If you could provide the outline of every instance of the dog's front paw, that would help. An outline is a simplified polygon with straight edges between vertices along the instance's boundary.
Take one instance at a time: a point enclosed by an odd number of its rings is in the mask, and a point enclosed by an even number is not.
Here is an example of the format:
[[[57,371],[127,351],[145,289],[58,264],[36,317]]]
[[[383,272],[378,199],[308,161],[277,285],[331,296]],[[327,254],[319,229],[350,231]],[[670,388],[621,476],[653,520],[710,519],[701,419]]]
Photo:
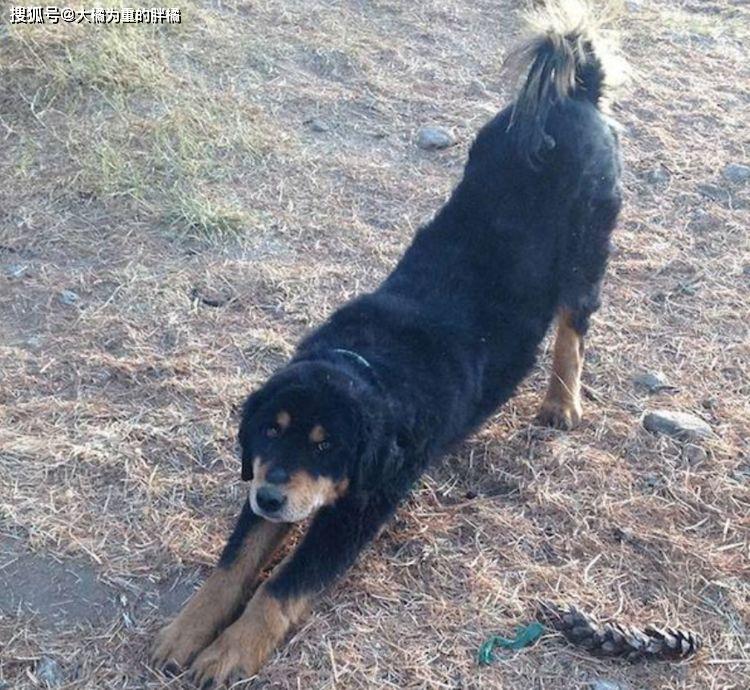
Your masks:
[[[153,666],[171,675],[176,675],[188,667],[193,660],[205,647],[209,645],[214,635],[213,628],[190,623],[190,621],[179,618],[160,630],[156,637],[152,648],[151,659]]]
[[[190,677],[197,686],[202,689],[230,685],[241,680],[247,680],[258,672],[263,660],[256,647],[252,647],[250,641],[228,629],[221,635],[195,659],[190,670]]]
[[[580,424],[582,417],[582,410],[580,402],[573,400],[560,401],[556,400],[545,400],[537,413],[536,420],[539,424],[563,430],[571,430],[575,428]]]
[[[292,623],[298,620],[307,608],[309,598],[301,596],[289,598],[282,602],[268,592],[265,584],[258,589],[241,616],[195,659],[190,669],[191,677],[200,688],[216,687],[249,678],[255,675],[287,633]]]

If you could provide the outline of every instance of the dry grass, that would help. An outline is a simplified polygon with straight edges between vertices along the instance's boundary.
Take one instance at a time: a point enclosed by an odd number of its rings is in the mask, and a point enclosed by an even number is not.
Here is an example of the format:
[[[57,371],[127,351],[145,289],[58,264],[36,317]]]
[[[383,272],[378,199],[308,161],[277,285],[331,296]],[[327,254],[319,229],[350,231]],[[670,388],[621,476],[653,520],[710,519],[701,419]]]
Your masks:
[[[299,336],[344,299],[377,283],[456,181],[472,134],[508,97],[498,68],[516,29],[520,2],[439,0],[416,2],[233,1],[218,4],[186,3],[181,27],[0,27],[0,162],[5,172],[0,203],[0,554],[36,553],[94,571],[112,602],[99,617],[53,625],[25,610],[0,610],[0,680],[15,688],[36,687],[35,664],[42,654],[58,659],[70,688],[164,687],[166,681],[147,667],[145,649],[163,616],[170,587],[191,587],[213,564],[242,495],[234,449],[236,404],[289,354]],[[568,435],[529,425],[542,390],[546,360],[510,404],[455,454],[431,470],[392,525],[266,669],[257,688],[581,688],[594,678],[616,679],[623,688],[745,688],[750,686],[750,458],[748,310],[750,187],[729,184],[720,174],[726,162],[747,162],[750,91],[748,11],[732,0],[638,2],[625,21],[625,48],[641,77],[622,103],[627,199],[602,307],[592,330],[585,377],[590,393],[584,427]],[[639,666],[595,661],[551,638],[486,668],[477,667],[474,654],[485,637],[531,619],[537,598],[574,601],[596,613],[690,625],[705,634],[707,651],[694,664]],[[691,464],[678,443],[646,433],[638,422],[644,409],[656,405],[697,412],[718,432],[705,460]],[[413,145],[417,127],[437,123],[454,127],[462,146],[428,155]],[[661,370],[678,390],[649,396],[631,383],[640,368]],[[223,294],[227,305],[212,309],[194,297],[195,289]],[[304,123],[315,116],[328,122],[329,132],[315,132]],[[58,299],[67,288],[80,296],[71,306]],[[15,579],[4,587],[37,587]]]

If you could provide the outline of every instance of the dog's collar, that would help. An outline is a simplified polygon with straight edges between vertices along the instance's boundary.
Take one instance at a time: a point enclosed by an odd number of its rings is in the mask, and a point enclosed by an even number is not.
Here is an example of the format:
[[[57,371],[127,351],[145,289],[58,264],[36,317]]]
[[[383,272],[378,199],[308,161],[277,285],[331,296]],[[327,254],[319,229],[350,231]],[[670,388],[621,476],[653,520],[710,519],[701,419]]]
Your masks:
[[[354,351],[344,348],[326,348],[302,357],[297,361],[306,361],[326,360],[331,361],[335,355],[338,360],[344,358],[355,365],[359,373],[364,375],[371,383],[380,389],[381,385],[380,378],[374,366],[362,355]],[[351,378],[356,378],[351,373],[347,375]]]
[[[344,355],[354,360],[362,366],[371,371],[373,370],[372,366],[368,360],[361,355],[353,351],[347,349],[341,348],[334,348],[330,350],[332,352]]]

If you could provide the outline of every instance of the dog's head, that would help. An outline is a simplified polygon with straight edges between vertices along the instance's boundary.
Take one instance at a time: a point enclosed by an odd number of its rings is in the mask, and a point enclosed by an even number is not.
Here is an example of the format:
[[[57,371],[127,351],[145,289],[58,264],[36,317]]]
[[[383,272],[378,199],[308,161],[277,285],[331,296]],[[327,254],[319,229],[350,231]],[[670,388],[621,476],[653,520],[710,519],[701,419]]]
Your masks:
[[[334,503],[347,492],[356,488],[373,454],[378,435],[372,424],[372,409],[367,410],[366,393],[360,384],[331,364],[323,362],[302,362],[287,367],[249,397],[244,407],[239,436],[242,454],[242,479],[250,481],[249,498],[253,512],[267,519],[280,522],[296,522],[304,519],[322,507]]]

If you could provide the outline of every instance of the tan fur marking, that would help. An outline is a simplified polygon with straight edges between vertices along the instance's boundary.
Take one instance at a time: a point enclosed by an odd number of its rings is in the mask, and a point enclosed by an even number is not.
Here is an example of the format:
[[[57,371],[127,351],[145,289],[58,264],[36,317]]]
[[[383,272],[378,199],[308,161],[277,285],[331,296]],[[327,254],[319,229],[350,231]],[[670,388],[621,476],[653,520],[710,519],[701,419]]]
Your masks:
[[[290,426],[291,422],[291,415],[285,410],[280,410],[276,417],[276,422],[281,430],[286,430]]]
[[[304,519],[323,506],[332,504],[348,490],[348,479],[337,482],[325,477],[314,478],[308,471],[300,469],[293,472],[288,481],[284,483],[282,490],[286,500],[281,510],[267,519],[285,522],[296,522]],[[254,475],[251,484],[251,505],[257,509],[257,492],[265,483],[267,467],[256,458],[254,462]]]
[[[325,430],[322,425],[315,425],[311,430],[309,434],[309,439],[311,443],[321,443],[327,438],[327,434]]]
[[[267,473],[268,465],[263,464],[262,459],[257,455],[253,460],[253,481],[259,485],[265,483],[265,478]]]
[[[276,647],[281,643],[291,627],[299,623],[310,609],[311,601],[307,596],[290,597],[281,601],[270,594],[265,583],[258,589],[239,619],[224,631],[222,635],[196,659],[191,668],[194,681],[199,687],[211,678],[217,687],[226,682],[233,682],[255,675]]]
[[[259,523],[248,533],[232,565],[227,568],[217,567],[199,590],[189,601],[174,620],[160,631],[154,644],[152,655],[153,662],[159,666],[173,662],[184,669],[201,650],[205,648],[228,623],[248,598],[257,575],[282,541],[289,528],[286,524],[263,521]]]
[[[553,355],[553,369],[545,399],[540,408],[537,419],[543,424],[563,429],[572,429],[580,423],[581,415],[580,381],[583,365],[583,339],[572,326],[572,314],[563,308],[558,315],[558,323]]]
[[[348,478],[338,483],[329,478],[321,476],[316,478],[304,470],[300,470],[293,473],[288,484],[287,493],[296,504],[306,505],[317,501],[320,505],[330,505],[345,493],[348,487]]]

